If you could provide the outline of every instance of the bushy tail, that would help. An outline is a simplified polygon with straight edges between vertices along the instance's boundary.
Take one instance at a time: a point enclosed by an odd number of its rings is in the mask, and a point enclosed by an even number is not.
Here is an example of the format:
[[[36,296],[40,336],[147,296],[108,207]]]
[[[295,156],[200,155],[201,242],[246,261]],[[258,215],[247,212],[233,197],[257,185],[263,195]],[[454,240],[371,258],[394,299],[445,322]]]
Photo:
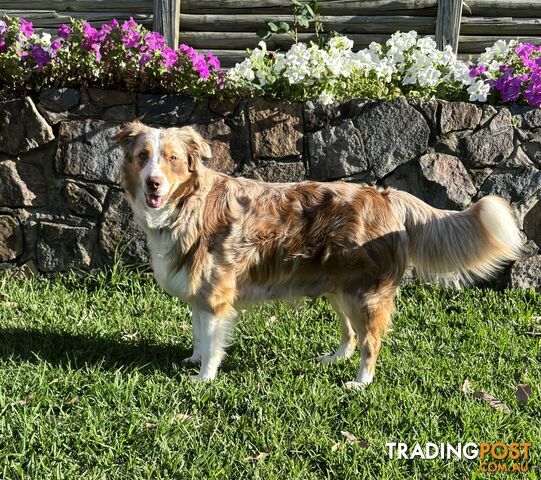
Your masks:
[[[425,277],[456,272],[463,281],[470,281],[477,277],[489,278],[506,262],[519,258],[522,245],[521,236],[508,202],[496,196],[486,196],[462,212],[436,209],[406,192],[392,191],[390,195],[394,212],[404,223],[410,241],[409,248],[409,259],[420,275]]]

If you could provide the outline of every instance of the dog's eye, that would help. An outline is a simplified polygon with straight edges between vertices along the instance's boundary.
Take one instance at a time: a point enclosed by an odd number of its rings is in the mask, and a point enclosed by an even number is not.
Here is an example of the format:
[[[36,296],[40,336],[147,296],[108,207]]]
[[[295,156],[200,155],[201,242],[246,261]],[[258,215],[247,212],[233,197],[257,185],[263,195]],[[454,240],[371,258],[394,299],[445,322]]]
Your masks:
[[[146,151],[142,151],[139,155],[139,159],[142,161],[146,161],[148,158],[148,152]]]
[[[177,161],[177,157],[173,155],[170,157],[170,161],[173,162]]]

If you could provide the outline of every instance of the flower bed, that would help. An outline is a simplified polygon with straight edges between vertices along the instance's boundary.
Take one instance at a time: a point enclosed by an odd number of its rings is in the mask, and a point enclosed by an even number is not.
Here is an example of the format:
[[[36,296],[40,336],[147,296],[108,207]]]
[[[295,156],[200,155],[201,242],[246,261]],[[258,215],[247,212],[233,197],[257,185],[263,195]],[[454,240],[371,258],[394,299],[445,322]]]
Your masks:
[[[200,54],[185,44],[176,50],[166,47],[163,35],[149,31],[131,19],[121,24],[116,19],[98,29],[80,20],[58,28],[58,37],[53,40],[49,34],[36,35],[31,22],[16,18],[0,19],[0,89],[17,93],[36,92],[47,86],[66,87],[96,87],[143,92],[188,93],[198,97],[260,96],[297,101],[319,98],[324,103],[351,98],[390,99],[402,96],[409,98],[457,100],[494,103],[518,102],[541,107],[541,47],[500,40],[481,54],[475,63],[460,61],[448,46],[440,52],[431,38],[418,36],[416,32],[396,33],[384,44],[373,43],[367,48],[356,52],[352,50],[353,42],[344,36],[334,36],[324,45],[296,43],[286,53],[268,52],[264,42],[250,53],[248,58],[226,73],[220,69],[219,59],[211,53]]]

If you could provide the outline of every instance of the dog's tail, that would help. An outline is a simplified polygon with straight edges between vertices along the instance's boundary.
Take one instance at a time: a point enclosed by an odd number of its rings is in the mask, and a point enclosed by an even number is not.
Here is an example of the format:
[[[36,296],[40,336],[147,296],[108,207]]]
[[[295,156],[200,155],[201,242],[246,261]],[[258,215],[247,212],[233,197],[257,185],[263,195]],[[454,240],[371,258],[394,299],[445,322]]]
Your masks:
[[[497,196],[486,196],[462,212],[436,209],[406,192],[392,190],[390,196],[394,213],[402,220],[409,238],[409,259],[421,276],[425,277],[456,272],[462,280],[467,282],[477,278],[489,278],[506,262],[519,258],[522,246],[521,236],[510,207],[507,202]]]

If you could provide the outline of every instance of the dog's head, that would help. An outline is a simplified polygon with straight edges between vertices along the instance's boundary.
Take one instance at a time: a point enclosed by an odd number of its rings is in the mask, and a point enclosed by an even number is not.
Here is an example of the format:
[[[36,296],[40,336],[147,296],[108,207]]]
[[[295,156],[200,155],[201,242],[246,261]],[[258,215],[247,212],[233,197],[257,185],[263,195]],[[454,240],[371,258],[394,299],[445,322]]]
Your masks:
[[[184,196],[194,189],[200,172],[202,158],[211,156],[210,145],[191,127],[159,129],[149,127],[138,121],[134,121],[123,126],[112,139],[124,149],[123,182],[124,187],[133,202],[139,201],[151,209],[157,209]]]

